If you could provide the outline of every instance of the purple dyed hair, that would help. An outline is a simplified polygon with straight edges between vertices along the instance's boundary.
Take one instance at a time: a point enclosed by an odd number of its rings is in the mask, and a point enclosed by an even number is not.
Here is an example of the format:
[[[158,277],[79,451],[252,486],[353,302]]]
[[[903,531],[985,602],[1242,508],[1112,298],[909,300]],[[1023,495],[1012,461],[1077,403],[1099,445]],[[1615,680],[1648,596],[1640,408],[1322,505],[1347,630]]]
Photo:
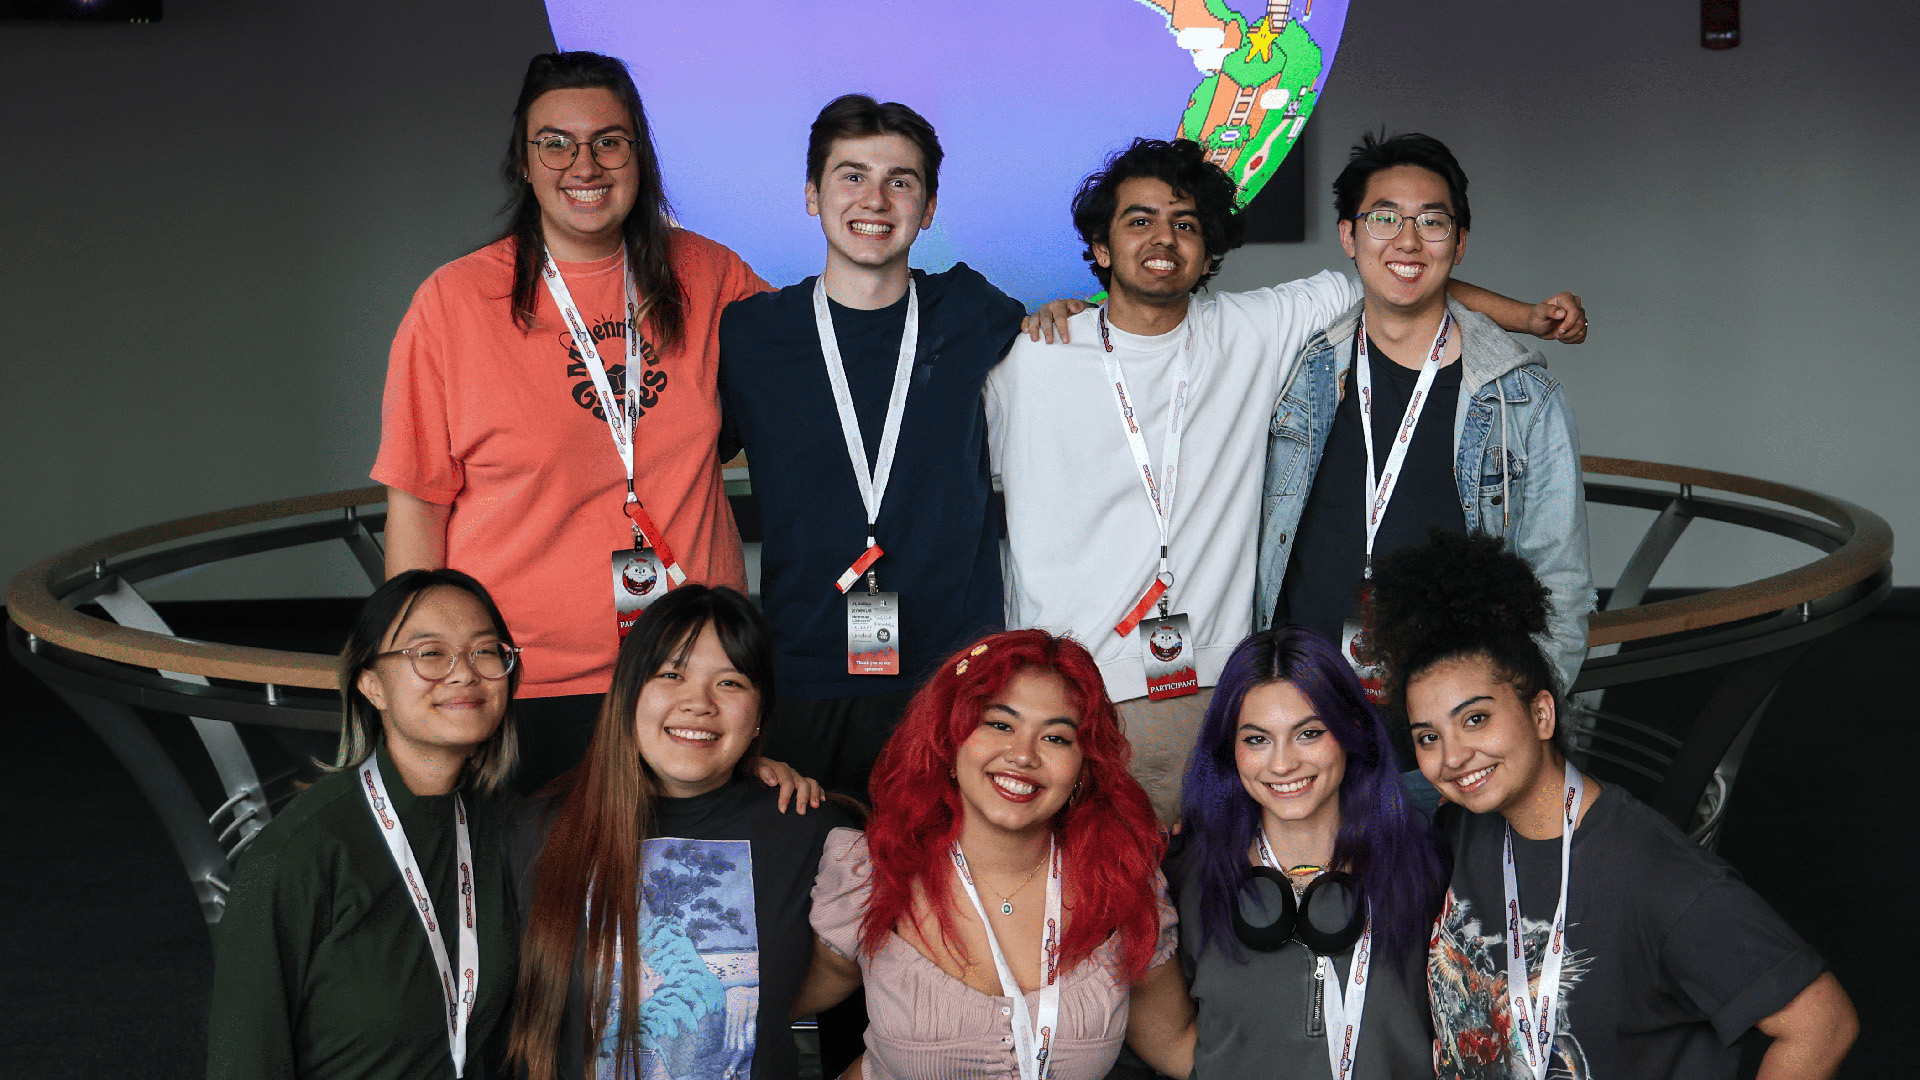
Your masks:
[[[1350,667],[1323,636],[1302,627],[1285,625],[1248,636],[1228,659],[1204,718],[1186,773],[1181,817],[1186,843],[1180,857],[1182,876],[1199,883],[1202,941],[1211,940],[1227,955],[1244,961],[1245,954],[1232,929],[1231,910],[1248,878],[1249,855],[1261,818],[1260,807],[1243,786],[1235,761],[1235,742],[1245,696],[1256,687],[1286,680],[1297,688],[1346,753],[1345,775],[1339,792],[1341,821],[1333,855],[1333,865],[1349,869],[1360,881],[1371,908],[1378,952],[1396,959],[1403,974],[1416,945],[1424,946],[1439,908],[1449,868],[1429,821],[1411,805],[1397,772],[1387,730]]]

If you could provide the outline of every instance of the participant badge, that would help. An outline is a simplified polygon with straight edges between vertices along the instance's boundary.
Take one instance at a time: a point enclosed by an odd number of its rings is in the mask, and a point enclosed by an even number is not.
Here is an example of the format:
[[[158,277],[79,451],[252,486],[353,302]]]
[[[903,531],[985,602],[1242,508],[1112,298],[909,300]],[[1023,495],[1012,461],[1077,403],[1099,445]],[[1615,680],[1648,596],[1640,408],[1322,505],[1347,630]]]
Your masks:
[[[893,592],[851,592],[846,596],[848,673],[855,675],[898,675],[900,671],[900,610],[898,593]]]
[[[640,613],[668,591],[669,581],[665,565],[652,546],[616,549],[611,555],[612,585],[618,638],[622,641],[627,636]]]
[[[1141,620],[1138,631],[1141,640],[1148,698],[1153,699],[1168,699],[1197,693],[1199,688],[1193,660],[1193,648],[1189,617],[1182,612]]]
[[[1364,623],[1350,618],[1344,622],[1341,643],[1341,653],[1357,674],[1369,699],[1377,706],[1384,706],[1387,702],[1382,669],[1377,665],[1362,660],[1362,652],[1367,648],[1364,636]]]

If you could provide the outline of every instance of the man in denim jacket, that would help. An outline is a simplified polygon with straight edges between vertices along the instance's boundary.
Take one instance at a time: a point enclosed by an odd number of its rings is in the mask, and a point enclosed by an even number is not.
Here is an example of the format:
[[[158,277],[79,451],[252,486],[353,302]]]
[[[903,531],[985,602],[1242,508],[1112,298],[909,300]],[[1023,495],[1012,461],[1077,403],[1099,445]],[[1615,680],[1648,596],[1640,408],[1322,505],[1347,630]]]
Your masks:
[[[1272,410],[1256,573],[1256,624],[1264,628],[1277,617],[1314,627],[1338,641],[1351,637],[1368,558],[1424,538],[1430,528],[1499,534],[1528,562],[1551,594],[1552,613],[1546,649],[1568,690],[1586,655],[1586,620],[1594,605],[1580,459],[1573,411],[1538,355],[1524,351],[1496,324],[1446,298],[1446,284],[1464,252],[1470,220],[1465,176],[1447,147],[1425,135],[1404,135],[1382,141],[1365,137],[1334,186],[1343,246],[1358,268],[1365,299],[1305,344]],[[1558,338],[1575,344],[1586,336],[1584,318]],[[1365,371],[1356,370],[1355,355],[1367,358]]]

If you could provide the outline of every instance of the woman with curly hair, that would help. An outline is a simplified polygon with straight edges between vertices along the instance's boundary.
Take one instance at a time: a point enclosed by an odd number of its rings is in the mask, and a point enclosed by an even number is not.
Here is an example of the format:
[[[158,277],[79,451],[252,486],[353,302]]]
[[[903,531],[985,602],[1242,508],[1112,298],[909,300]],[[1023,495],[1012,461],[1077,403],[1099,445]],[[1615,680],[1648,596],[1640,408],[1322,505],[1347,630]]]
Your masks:
[[[872,774],[874,809],[866,834],[837,829],[828,840],[813,895],[814,966],[794,1008],[797,1016],[839,1000],[864,982],[870,1019],[865,1055],[844,1075],[869,1079],[997,1076],[1095,1080],[1108,1074],[1124,1036],[1153,1064],[1191,1017],[1172,959],[1174,918],[1157,865],[1163,846],[1146,793],[1127,771],[1130,751],[1091,655],[1079,644],[1033,629],[992,635],[947,660],[914,699]]]
[[[1445,864],[1430,824],[1410,803],[1397,773],[1387,730],[1349,665],[1326,639],[1305,627],[1283,626],[1247,637],[1228,659],[1189,760],[1182,803],[1183,845],[1172,861],[1180,920],[1180,960],[1199,1013],[1191,1075],[1208,1078],[1394,1078],[1423,1074],[1432,1066],[1423,952],[1445,883]]]
[[[1395,698],[1405,707],[1420,769],[1450,803],[1435,822],[1453,850],[1451,883],[1430,948],[1428,977],[1441,1077],[1547,1076],[1734,1077],[1743,1036],[1755,1028],[1772,1038],[1759,1077],[1831,1077],[1858,1031],[1851,1003],[1821,958],[1725,863],[1619,787],[1584,775],[1568,759],[1561,734],[1562,698],[1539,642],[1547,627],[1547,593],[1527,563],[1496,537],[1435,534],[1426,545],[1402,548],[1375,563],[1367,633]]]

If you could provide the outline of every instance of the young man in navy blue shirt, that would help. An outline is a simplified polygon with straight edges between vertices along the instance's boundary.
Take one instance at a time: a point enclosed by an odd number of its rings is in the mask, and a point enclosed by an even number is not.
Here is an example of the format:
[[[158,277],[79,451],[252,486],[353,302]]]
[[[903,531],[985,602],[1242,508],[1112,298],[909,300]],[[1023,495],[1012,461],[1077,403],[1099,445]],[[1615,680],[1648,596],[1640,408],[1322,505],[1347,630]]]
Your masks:
[[[985,377],[1018,332],[1024,309],[963,263],[936,275],[909,269],[912,243],[934,221],[942,150],[928,121],[907,106],[848,94],[826,105],[811,128],[805,188],[808,212],[820,219],[827,247],[823,274],[731,305],[722,317],[720,390],[734,430],[746,449],[763,524],[760,595],[776,639],[778,698],[764,753],[837,790],[863,798],[872,764],[926,670],[957,647],[1003,624],[999,515],[991,497],[981,393]]]

